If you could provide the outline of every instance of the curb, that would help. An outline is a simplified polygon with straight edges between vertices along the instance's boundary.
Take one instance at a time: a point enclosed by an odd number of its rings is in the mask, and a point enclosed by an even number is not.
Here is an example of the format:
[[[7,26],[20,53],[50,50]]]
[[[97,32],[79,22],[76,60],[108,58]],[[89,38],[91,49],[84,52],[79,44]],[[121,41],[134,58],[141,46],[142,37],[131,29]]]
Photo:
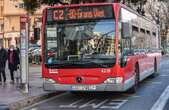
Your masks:
[[[15,103],[8,104],[9,109],[12,110],[18,110],[25,107],[29,106],[33,104],[41,101],[52,97],[56,95],[63,93],[61,92],[52,92],[54,93],[41,94],[43,95],[35,96],[31,96],[22,100],[14,102]]]

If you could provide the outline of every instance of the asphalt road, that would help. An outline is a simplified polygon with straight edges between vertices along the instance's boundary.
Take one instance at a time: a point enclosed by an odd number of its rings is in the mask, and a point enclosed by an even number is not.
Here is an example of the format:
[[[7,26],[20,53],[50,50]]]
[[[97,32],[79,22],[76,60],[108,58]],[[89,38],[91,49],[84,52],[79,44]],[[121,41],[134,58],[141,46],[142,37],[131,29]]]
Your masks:
[[[111,92],[93,93],[91,92],[89,93],[73,94],[69,92],[66,92],[52,98],[33,105],[33,106],[25,108],[23,109],[26,110],[151,110],[152,106],[154,105],[161,95],[166,88],[168,87],[169,83],[169,57],[166,57],[162,59],[160,71],[160,75],[154,78],[150,77],[145,80],[141,83],[140,84],[138,90],[135,94],[121,93],[109,93]]]
[[[164,109],[165,110],[169,110],[169,100]]]

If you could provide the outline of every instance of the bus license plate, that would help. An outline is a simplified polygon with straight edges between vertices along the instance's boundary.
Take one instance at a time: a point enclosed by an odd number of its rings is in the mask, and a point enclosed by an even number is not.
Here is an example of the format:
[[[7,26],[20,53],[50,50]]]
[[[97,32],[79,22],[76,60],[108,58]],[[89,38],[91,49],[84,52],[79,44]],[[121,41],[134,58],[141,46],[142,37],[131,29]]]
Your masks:
[[[72,86],[72,90],[79,90],[83,91],[88,90],[96,90],[96,86],[94,85],[85,86],[83,85],[75,85],[77,86]]]

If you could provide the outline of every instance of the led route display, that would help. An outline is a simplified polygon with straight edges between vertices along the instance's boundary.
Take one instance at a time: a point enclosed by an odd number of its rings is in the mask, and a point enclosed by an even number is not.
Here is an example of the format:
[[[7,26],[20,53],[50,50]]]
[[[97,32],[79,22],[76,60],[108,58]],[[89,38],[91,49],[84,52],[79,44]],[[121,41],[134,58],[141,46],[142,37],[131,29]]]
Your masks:
[[[110,5],[106,6],[105,5],[103,6],[89,6],[77,7],[73,7],[59,8],[55,8],[51,10],[48,11],[48,17],[51,18],[47,20],[49,21],[58,21],[71,20],[75,20],[92,19],[105,19],[114,18],[113,9],[114,8]]]

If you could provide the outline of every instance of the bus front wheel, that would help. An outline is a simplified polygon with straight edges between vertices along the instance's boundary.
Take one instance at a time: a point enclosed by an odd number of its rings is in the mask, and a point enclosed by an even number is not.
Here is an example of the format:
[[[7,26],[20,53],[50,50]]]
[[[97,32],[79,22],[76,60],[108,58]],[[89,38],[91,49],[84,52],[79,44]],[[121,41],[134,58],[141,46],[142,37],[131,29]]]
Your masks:
[[[157,76],[158,76],[158,67],[156,58],[155,57],[154,64],[154,71],[152,75],[153,78]]]
[[[135,71],[134,80],[134,85],[129,89],[129,93],[136,93],[138,87],[139,81],[139,70],[138,63],[135,67]]]

